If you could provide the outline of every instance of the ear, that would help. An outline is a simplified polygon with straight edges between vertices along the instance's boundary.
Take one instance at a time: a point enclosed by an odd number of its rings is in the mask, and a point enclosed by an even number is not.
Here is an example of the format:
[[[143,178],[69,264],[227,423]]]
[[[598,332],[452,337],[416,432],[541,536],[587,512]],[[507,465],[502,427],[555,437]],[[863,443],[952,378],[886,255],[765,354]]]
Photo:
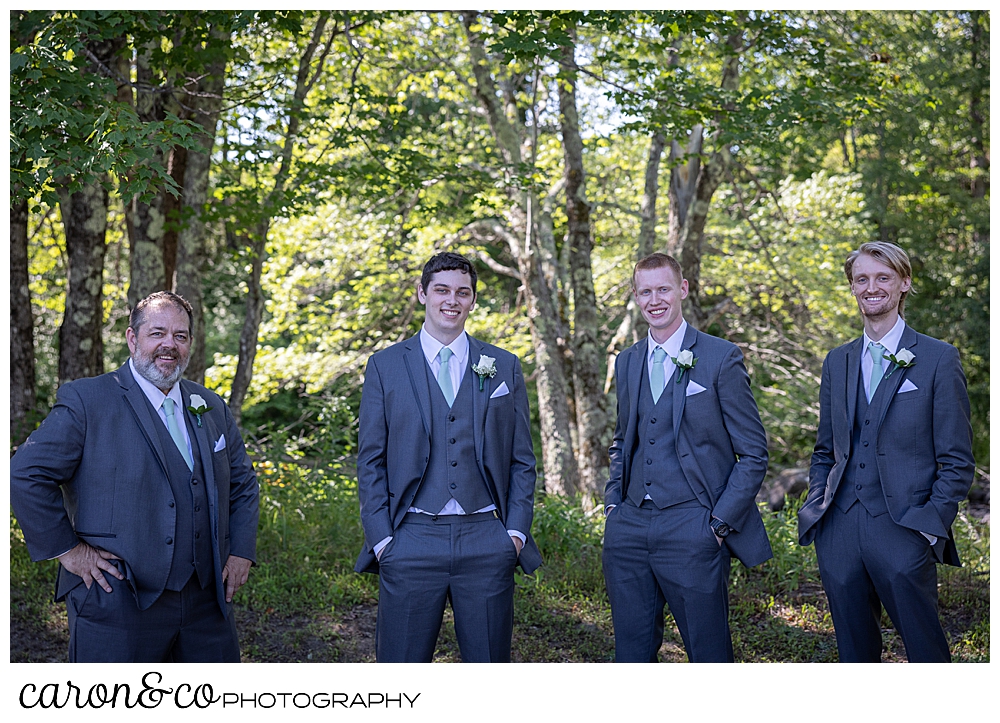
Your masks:
[[[130,351],[130,354],[134,354],[137,344],[137,339],[135,334],[132,328],[128,327],[126,330],[126,338],[128,347]]]
[[[680,297],[682,300],[688,298],[689,288],[689,284],[687,279],[682,279],[680,287]]]
[[[421,304],[426,304],[426,294],[420,282],[417,282],[416,289],[418,300]]]
[[[904,293],[909,291],[911,287],[912,281],[911,277],[905,277],[903,280],[901,290]]]

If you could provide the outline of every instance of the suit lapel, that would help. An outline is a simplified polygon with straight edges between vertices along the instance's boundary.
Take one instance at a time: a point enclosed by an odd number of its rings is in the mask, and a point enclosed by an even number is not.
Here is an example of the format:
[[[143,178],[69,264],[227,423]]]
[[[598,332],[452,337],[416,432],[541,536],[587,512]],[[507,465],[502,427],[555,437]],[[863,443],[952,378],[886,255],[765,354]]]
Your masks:
[[[891,374],[888,380],[883,379],[878,388],[871,402],[878,404],[877,413],[876,430],[880,430],[883,421],[888,409],[894,398],[906,375],[908,368],[897,368]],[[917,343],[916,332],[906,325],[897,350],[905,348],[913,350]]]
[[[627,372],[630,429],[633,429],[637,419],[639,394],[642,381],[642,375],[647,373],[647,366],[646,362],[648,345],[648,337],[645,337],[629,350],[630,355],[627,361],[626,374]]]
[[[135,381],[127,361],[120,370],[120,377],[125,399],[133,412],[140,430],[154,452],[163,472],[167,474],[167,466],[165,454],[160,442],[154,424],[162,424],[159,418],[154,419],[155,412],[151,411],[151,406],[141,387]]]
[[[847,376],[846,393],[848,429],[852,427],[854,422],[858,389],[860,383],[860,369],[863,340],[863,336],[854,342],[847,350],[846,371]]]
[[[191,422],[188,427],[189,433],[193,432],[196,441],[197,451],[200,456],[206,480],[212,490],[215,486],[214,471],[212,463],[212,455],[214,451],[214,440],[210,438],[208,431],[208,414],[202,414],[202,426],[198,425],[196,416],[188,410],[192,391],[187,380],[181,379],[180,388],[185,419],[190,419]]]
[[[485,350],[484,345],[478,340],[468,335],[469,345],[469,354],[465,375],[469,376],[472,387],[473,399],[474,441],[477,457],[481,464],[483,457],[483,450],[485,430],[485,418],[493,388],[496,383],[496,378],[485,377],[482,392],[479,388],[479,378],[472,370],[472,366],[477,362]]]
[[[427,363],[420,344],[419,335],[416,335],[404,342],[406,350],[403,357],[409,379],[416,398],[418,408],[427,437],[430,438],[430,421],[428,415],[431,403],[426,368]]]
[[[666,384],[674,386],[673,395],[673,425],[675,440],[680,438],[678,433],[686,400],[686,389],[691,377],[692,371],[686,372],[686,382],[677,383],[683,370],[676,366],[674,373]],[[697,330],[689,324],[685,333],[681,346],[681,350],[691,349],[693,353],[697,338]]]

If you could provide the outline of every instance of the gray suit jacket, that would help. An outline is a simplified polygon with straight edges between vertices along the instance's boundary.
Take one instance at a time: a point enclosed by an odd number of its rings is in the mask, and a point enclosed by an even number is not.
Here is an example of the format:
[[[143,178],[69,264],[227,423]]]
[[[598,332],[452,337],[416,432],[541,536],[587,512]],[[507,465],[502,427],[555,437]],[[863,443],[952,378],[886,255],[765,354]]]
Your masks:
[[[176,518],[163,450],[154,425],[163,425],[126,364],[116,371],[63,384],[51,413],[11,459],[11,502],[33,561],[52,559],[83,541],[123,558],[127,580],[141,610],[145,610],[161,595],[170,570],[173,546],[166,541],[175,534]],[[199,394],[213,410],[203,415],[201,428],[193,421],[195,449],[203,463],[211,524],[216,593],[224,615],[227,611],[221,570],[230,554],[254,560],[258,513],[258,483],[238,429],[227,405],[218,395],[188,380],[180,381],[186,416],[191,393]],[[81,583],[82,579],[60,567],[56,600]]]
[[[953,346],[914,331],[907,324],[899,344],[915,354],[913,367],[896,369],[882,384],[889,384],[891,395],[877,423],[876,455],[879,475],[891,519],[901,526],[937,536],[943,543],[936,551],[939,561],[959,566],[957,550],[951,538],[951,528],[959,504],[969,492],[974,474],[969,398],[958,352]],[[815,537],[818,523],[831,504],[844,474],[850,454],[858,388],[861,378],[862,337],[832,350],[824,361],[820,394],[820,421],[810,469],[810,488],[799,514],[799,535],[801,544],[808,545]],[[901,390],[906,381],[916,389]]]
[[[366,539],[354,570],[377,572],[378,564],[372,548],[399,526],[423,481],[430,455],[430,389],[425,368],[427,363],[417,335],[372,355],[367,364],[359,416],[358,483],[362,524]],[[469,336],[469,362],[474,384],[474,439],[478,465],[505,527],[523,532],[527,538],[518,561],[525,573],[532,573],[541,563],[541,555],[530,533],[536,472],[530,429],[529,403],[519,360],[515,355]],[[471,367],[484,354],[495,358],[497,375],[486,379],[482,391]],[[505,382],[510,394],[494,398],[490,396]]]
[[[698,361],[692,370],[685,372],[681,383],[676,383],[676,374],[668,380],[666,392],[672,393],[676,450],[685,480],[701,503],[735,530],[724,540],[732,554],[748,567],[760,564],[773,556],[755,499],[766,473],[768,456],[766,437],[739,348],[729,342],[699,331],[688,325],[681,349],[690,349]],[[610,453],[610,477],[605,490],[605,505],[619,505],[627,494],[632,454],[638,442],[638,400],[642,375],[647,374],[647,338],[619,354],[615,366],[618,409],[616,427]],[[705,391],[688,396],[687,391],[691,381],[704,387]]]

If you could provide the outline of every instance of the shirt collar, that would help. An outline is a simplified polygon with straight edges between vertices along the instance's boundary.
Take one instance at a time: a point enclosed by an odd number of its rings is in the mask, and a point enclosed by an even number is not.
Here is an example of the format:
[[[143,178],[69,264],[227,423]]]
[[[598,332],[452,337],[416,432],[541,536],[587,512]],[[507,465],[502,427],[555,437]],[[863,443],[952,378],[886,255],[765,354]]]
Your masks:
[[[897,320],[895,324],[892,328],[882,339],[877,342],[883,346],[888,354],[895,355],[898,350],[899,344],[905,327],[905,323],[902,317],[897,316]],[[867,351],[869,343],[873,341],[865,332],[863,335],[863,350]]]
[[[165,398],[170,397],[174,402],[176,408],[182,408],[183,404],[182,397],[179,385],[179,381],[175,383],[166,395],[154,384],[139,373],[136,368],[132,359],[130,357],[129,361],[130,369],[134,378],[150,402],[154,409],[159,409],[162,405]]]
[[[662,347],[669,357],[676,358],[680,351],[683,342],[687,327],[687,322],[682,320],[682,322],[678,329],[662,344],[655,341],[651,334],[651,330],[648,332],[647,357],[651,357],[656,346]]]
[[[419,334],[421,347],[426,359],[429,364],[433,363],[439,355],[441,349],[446,345],[442,343],[429,334],[423,325]],[[469,350],[469,343],[467,333],[463,331],[457,338],[447,345],[452,352],[460,368],[464,366],[468,358]]]

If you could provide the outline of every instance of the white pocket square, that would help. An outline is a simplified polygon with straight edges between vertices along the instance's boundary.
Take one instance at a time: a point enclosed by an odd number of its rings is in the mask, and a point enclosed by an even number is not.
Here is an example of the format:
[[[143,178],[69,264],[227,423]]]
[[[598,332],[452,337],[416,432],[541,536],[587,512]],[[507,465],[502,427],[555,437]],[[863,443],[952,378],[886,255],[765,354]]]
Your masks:
[[[501,385],[491,394],[490,399],[501,397],[510,394],[509,390],[505,382],[501,382]]]
[[[685,396],[690,396],[706,391],[706,388],[697,383],[690,379],[688,385],[686,389]]]
[[[222,434],[215,444],[213,452],[217,452],[226,448],[226,443],[225,436]]]
[[[905,379],[896,394],[917,390],[919,388],[908,379]]]

